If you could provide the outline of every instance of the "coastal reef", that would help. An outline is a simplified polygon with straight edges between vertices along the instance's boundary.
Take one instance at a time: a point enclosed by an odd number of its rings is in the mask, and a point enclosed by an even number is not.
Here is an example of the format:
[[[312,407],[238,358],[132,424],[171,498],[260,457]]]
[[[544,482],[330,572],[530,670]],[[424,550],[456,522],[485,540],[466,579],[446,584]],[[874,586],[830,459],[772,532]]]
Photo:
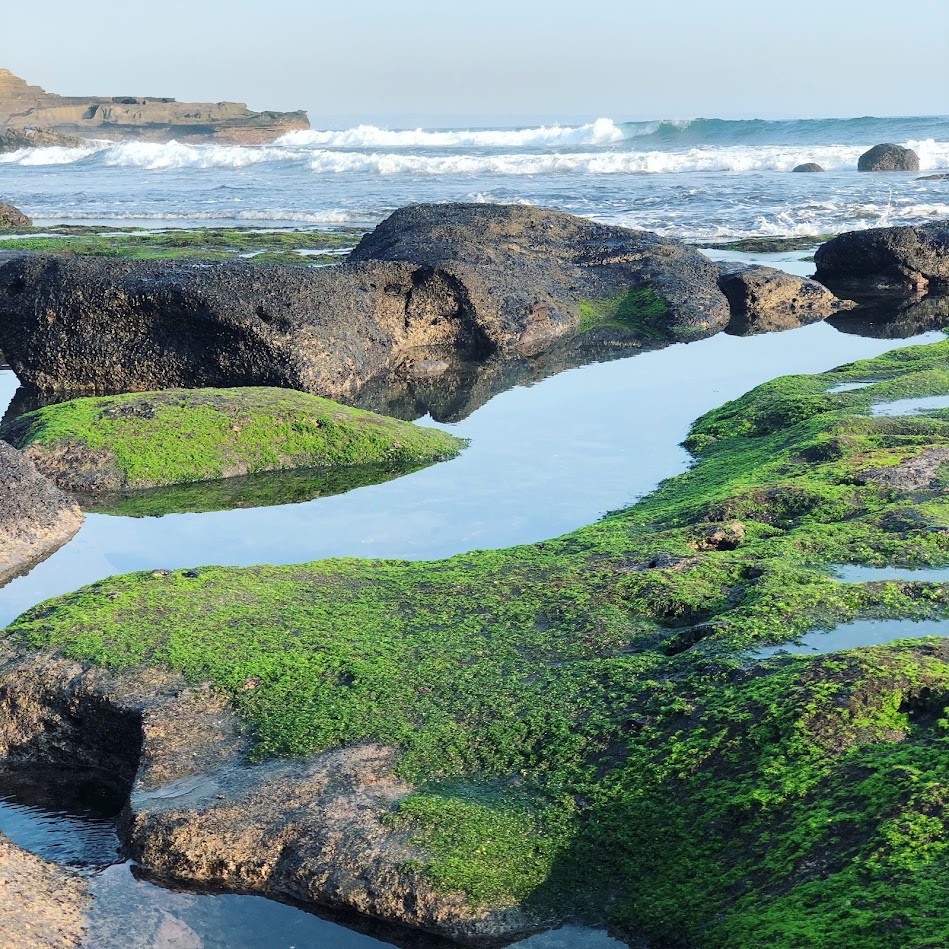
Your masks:
[[[881,414],[876,406],[949,393],[949,341],[899,350],[820,375],[778,378],[698,419],[686,443],[696,462],[635,505],[556,540],[430,562],[335,560],[300,565],[155,571],[110,578],[27,611],[0,638],[0,756],[22,764],[97,765],[128,780],[129,800],[120,830],[129,853],[156,879],[331,904],[475,945],[491,945],[569,918],[607,925],[633,939],[666,946],[891,947],[940,945],[949,940],[947,838],[949,815],[949,648],[942,639],[914,637],[914,619],[949,619],[949,585],[905,579],[844,583],[831,570],[837,564],[949,565],[949,413]],[[899,618],[906,640],[807,657],[757,654],[759,648],[861,618]]]
[[[6,69],[0,69],[0,128],[7,131],[7,141],[18,142],[21,134],[35,136],[25,147],[48,144],[72,147],[76,137],[87,139],[140,139],[152,141],[219,141],[238,144],[257,144],[271,141],[287,132],[310,128],[306,112],[253,112],[243,103],[180,103],[170,98],[130,96],[62,96],[29,84]],[[47,138],[45,133],[55,133],[63,138]]]

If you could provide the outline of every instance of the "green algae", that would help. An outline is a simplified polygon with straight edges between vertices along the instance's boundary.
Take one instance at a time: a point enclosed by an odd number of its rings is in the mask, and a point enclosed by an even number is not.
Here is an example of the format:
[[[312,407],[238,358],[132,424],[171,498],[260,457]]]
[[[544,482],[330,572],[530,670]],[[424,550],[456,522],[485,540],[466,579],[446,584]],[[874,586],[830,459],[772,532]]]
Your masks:
[[[595,300],[582,300],[579,304],[580,317],[577,332],[582,333],[598,327],[604,327],[636,331],[653,338],[667,338],[669,334],[656,324],[669,312],[668,305],[653,287],[630,289],[611,297]]]
[[[359,240],[361,233],[353,230],[333,231],[298,230],[258,230],[240,227],[155,230],[149,233],[129,228],[72,227],[24,229],[16,233],[15,239],[0,241],[0,248],[48,253],[68,253],[84,256],[101,256],[134,260],[226,260],[249,259],[261,264],[306,265],[334,263]]]
[[[283,567],[219,568],[114,577],[24,613],[5,634],[18,644],[117,669],[159,663],[226,691],[255,736],[254,756],[298,755],[371,738],[400,748],[399,773],[418,788],[388,818],[411,832],[424,857],[418,867],[441,891],[464,891],[472,903],[501,906],[523,901],[555,914],[600,919],[663,944],[876,947],[939,945],[949,939],[947,841],[949,803],[949,644],[921,640],[810,658],[780,658],[749,665],[749,648],[860,617],[949,618],[949,585],[920,582],[840,583],[824,570],[829,563],[949,565],[949,500],[939,479],[901,492],[873,476],[933,448],[949,448],[949,421],[944,416],[874,417],[874,402],[949,392],[949,341],[902,350],[819,375],[779,378],[698,419],[687,442],[696,464],[637,504],[562,538],[503,551],[479,551],[433,563],[339,560]],[[827,391],[852,380],[873,384],[845,392]]]
[[[329,468],[373,464],[416,466],[456,455],[463,443],[447,433],[345,406],[311,395],[284,389],[247,387],[236,389],[171,390],[94,398],[81,398],[39,409],[18,418],[0,430],[3,437],[22,450],[29,449],[39,459],[49,458],[52,465],[61,454],[86,458],[121,489],[139,489],[219,479],[234,475],[297,468]],[[70,478],[69,465],[65,463],[64,478]]]

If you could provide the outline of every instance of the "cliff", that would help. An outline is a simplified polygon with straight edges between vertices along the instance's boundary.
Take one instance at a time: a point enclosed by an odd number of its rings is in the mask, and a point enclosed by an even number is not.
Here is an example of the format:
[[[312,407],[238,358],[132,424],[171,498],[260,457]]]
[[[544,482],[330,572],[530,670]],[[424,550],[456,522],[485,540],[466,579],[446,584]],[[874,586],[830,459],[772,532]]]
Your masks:
[[[31,85],[8,70],[0,68],[0,129],[18,130],[37,129],[86,138],[197,141],[211,140],[242,144],[268,142],[288,131],[310,128],[305,111],[289,112],[253,112],[244,103],[180,103],[173,99],[144,97],[64,97]]]

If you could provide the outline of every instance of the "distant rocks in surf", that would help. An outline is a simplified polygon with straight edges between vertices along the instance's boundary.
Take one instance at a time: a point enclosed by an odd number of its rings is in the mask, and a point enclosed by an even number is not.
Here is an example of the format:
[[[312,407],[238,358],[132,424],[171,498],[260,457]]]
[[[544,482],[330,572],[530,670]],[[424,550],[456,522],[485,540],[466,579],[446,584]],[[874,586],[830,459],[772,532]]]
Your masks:
[[[14,206],[8,203],[0,202],[0,230],[5,229],[15,229],[32,227],[32,219]]]
[[[825,168],[818,163],[810,162],[797,165],[792,170],[792,172],[797,173],[816,173],[825,172]]]
[[[843,233],[822,245],[815,254],[816,278],[835,292],[893,290],[921,292],[931,289],[943,292],[949,289],[949,221],[915,226],[880,228]]]
[[[45,148],[49,147],[76,148],[83,146],[84,141],[77,136],[60,133],[50,129],[34,128],[8,128],[0,133],[0,154],[16,151],[28,148]]]
[[[858,160],[858,171],[865,172],[904,171],[918,171],[920,167],[919,157],[916,152],[911,149],[892,143],[878,144],[861,155]]]

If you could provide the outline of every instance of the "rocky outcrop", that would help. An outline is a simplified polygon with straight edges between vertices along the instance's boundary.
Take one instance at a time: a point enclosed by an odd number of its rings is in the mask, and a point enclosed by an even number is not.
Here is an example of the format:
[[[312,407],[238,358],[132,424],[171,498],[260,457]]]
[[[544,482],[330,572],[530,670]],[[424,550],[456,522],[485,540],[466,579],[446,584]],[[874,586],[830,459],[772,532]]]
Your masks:
[[[896,144],[887,143],[877,145],[861,155],[858,160],[858,170],[864,172],[901,171],[918,171],[920,167],[918,154],[914,151]]]
[[[71,949],[80,945],[86,929],[85,912],[88,900],[85,883],[78,875],[41,859],[19,848],[0,834],[0,944],[21,949]]]
[[[792,172],[797,173],[812,173],[825,172],[825,169],[818,163],[809,162],[807,163],[799,164],[792,169]]]
[[[82,524],[82,514],[75,502],[41,476],[30,460],[5,443],[0,442],[0,584],[4,583],[37,561],[48,556],[73,536]]]
[[[119,830],[125,846],[147,876],[162,882],[226,889],[338,908],[445,936],[467,945],[492,944],[541,927],[544,923],[517,908],[488,910],[471,907],[459,893],[438,894],[420,871],[419,853],[407,829],[396,829],[385,817],[414,789],[394,773],[398,754],[390,747],[367,742],[299,759],[247,764],[249,741],[227,698],[206,686],[188,686],[181,678],[155,669],[115,675],[51,656],[18,657],[8,641],[0,669],[0,757],[21,766],[95,767],[127,782],[131,795]]]
[[[6,69],[0,69],[0,126],[16,132],[36,130],[35,134],[48,131],[85,138],[197,141],[212,140],[243,144],[253,144],[270,141],[286,132],[310,128],[305,111],[287,113],[250,111],[244,103],[178,103],[174,99],[130,96],[103,97],[93,96],[67,97],[47,92],[38,86],[32,86]]]
[[[740,266],[721,264],[720,284],[730,303],[732,315],[727,331],[737,335],[746,335],[790,329],[818,321],[852,307],[852,303],[839,300],[828,290],[817,282],[768,267],[756,265]]]
[[[598,225],[566,214],[529,208],[474,205],[416,206],[395,214],[359,245],[350,262],[315,270],[236,264],[205,264],[23,256],[0,267],[0,347],[23,383],[41,391],[107,394],[158,389],[240,385],[282,386],[337,399],[352,396],[370,380],[391,375],[426,375],[446,358],[477,363],[489,357],[516,358],[536,356],[569,337],[586,335],[605,325],[630,340],[690,340],[721,331],[729,320],[728,302],[718,287],[717,266],[696,251],[648,233]]]
[[[32,128],[18,129],[8,128],[0,134],[0,153],[16,151],[26,148],[43,147],[53,147],[74,148],[81,147],[84,143],[82,139],[77,136],[67,135],[48,129],[40,129]]]
[[[865,293],[880,290],[901,290],[924,291],[931,285],[936,289],[949,287],[949,223],[942,222],[915,226],[880,228],[844,233],[822,245],[815,254],[816,278],[836,292],[852,291]]]
[[[32,226],[32,220],[17,208],[12,205],[6,203],[0,202],[0,229],[26,228]],[[0,259],[0,264],[2,264],[2,259]]]
[[[706,257],[687,246],[647,232],[598,224],[565,213],[518,205],[469,204],[415,204],[395,212],[359,243],[349,259],[362,262],[373,260],[403,261],[442,272],[464,286],[488,338],[496,342],[516,337],[520,351],[543,350],[546,342],[574,331],[586,313],[590,322],[621,322],[675,339],[699,338],[721,330],[728,321],[728,307],[718,288],[716,267]]]

